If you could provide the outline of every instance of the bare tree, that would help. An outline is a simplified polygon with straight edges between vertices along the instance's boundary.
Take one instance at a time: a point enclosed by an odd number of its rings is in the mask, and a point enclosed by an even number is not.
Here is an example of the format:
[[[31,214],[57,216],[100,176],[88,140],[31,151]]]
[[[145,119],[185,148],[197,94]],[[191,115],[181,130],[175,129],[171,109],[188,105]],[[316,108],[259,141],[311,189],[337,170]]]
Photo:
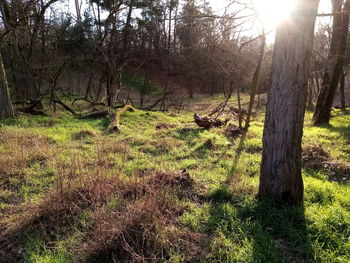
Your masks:
[[[349,20],[350,0],[346,0],[343,8],[343,0],[332,0],[333,8],[333,13],[344,11],[342,14],[335,15],[333,19],[333,30],[329,53],[323,77],[321,90],[317,100],[316,109],[313,119],[315,125],[325,124],[329,123],[335,93],[342,75],[344,58],[346,49],[346,45],[348,33]]]
[[[11,118],[9,117],[14,117],[14,111],[12,103],[10,98],[10,94],[5,71],[1,54],[0,52],[0,119]]]
[[[309,75],[311,54],[313,43],[315,22],[319,0],[297,0],[295,10],[286,22],[278,26],[276,36],[268,94],[267,110],[266,115],[263,138],[263,151],[259,190],[259,197],[269,196],[284,201],[289,201],[293,203],[301,202],[303,198],[303,185],[301,171],[301,143],[307,94],[307,84]]]

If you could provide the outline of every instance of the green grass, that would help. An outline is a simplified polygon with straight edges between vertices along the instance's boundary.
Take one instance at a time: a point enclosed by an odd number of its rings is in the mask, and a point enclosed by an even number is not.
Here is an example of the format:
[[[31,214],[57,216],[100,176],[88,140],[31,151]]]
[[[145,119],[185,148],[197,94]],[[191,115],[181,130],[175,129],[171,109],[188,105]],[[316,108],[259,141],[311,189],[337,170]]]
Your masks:
[[[171,113],[137,111],[125,113],[122,119],[122,133],[109,135],[104,132],[108,124],[108,118],[96,120],[79,120],[62,112],[59,117],[22,117],[0,122],[0,132],[15,133],[20,130],[43,136],[49,140],[56,154],[47,161],[34,160],[27,165],[22,172],[20,179],[9,173],[7,180],[21,180],[18,189],[2,189],[0,193],[0,216],[5,216],[7,209],[13,205],[9,199],[19,198],[21,204],[40,202],[48,191],[55,187],[57,177],[64,167],[77,167],[82,166],[81,170],[72,168],[72,173],[84,173],[84,169],[89,170],[88,166],[97,162],[102,154],[104,162],[111,174],[117,173],[129,178],[148,170],[176,170],[185,169],[196,181],[195,198],[180,198],[176,200],[186,208],[177,218],[178,223],[195,233],[203,235],[204,262],[350,262],[350,191],[348,182],[342,184],[328,181],[327,175],[321,170],[303,170],[305,193],[304,207],[282,206],[269,200],[257,200],[255,196],[257,189],[262,146],[263,116],[260,116],[252,122],[249,133],[244,141],[237,139],[233,140],[226,138],[222,129],[202,130],[192,123],[192,112],[185,112],[177,115]],[[75,225],[62,234],[53,233],[55,237],[53,243],[48,243],[46,237],[36,233],[30,233],[25,237],[26,243],[24,250],[25,262],[74,262],[71,252],[73,247],[81,242],[80,233],[89,228],[90,217],[88,209],[76,220]],[[319,127],[311,127],[311,113],[307,111],[304,130],[303,147],[321,145],[329,154],[332,159],[342,163],[350,162],[350,117],[337,111],[329,126]],[[170,257],[158,261],[181,262],[186,261],[186,256],[181,251],[173,250]],[[109,209],[116,210],[123,205],[118,198],[112,198],[106,205]],[[160,123],[175,124],[175,128],[164,130],[156,130],[155,126]],[[217,103],[222,98],[215,97],[205,100],[205,103]],[[8,151],[5,144],[0,144],[0,153]],[[199,98],[195,103],[204,103]],[[4,175],[0,175],[0,180],[4,180]]]

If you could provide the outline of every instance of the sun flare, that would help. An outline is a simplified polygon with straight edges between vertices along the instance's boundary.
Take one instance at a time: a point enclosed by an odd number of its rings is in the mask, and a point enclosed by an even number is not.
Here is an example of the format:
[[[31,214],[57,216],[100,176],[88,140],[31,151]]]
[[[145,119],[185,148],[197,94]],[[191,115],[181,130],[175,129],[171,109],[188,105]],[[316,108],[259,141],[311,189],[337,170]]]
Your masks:
[[[265,28],[271,29],[276,27],[277,25],[285,20],[293,10],[295,6],[295,0],[254,0],[254,8],[256,9],[259,18],[263,24]]]

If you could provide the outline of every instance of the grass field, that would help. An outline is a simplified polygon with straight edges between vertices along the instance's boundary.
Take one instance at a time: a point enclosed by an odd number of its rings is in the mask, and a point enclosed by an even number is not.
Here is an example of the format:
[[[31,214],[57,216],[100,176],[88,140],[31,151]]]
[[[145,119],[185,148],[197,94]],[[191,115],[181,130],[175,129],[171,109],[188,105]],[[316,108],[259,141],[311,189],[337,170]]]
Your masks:
[[[348,182],[350,157],[350,116],[336,111],[329,127],[311,127],[312,110],[306,113],[303,146],[305,199],[303,207],[283,206],[270,200],[258,200],[256,196],[262,147],[263,113],[256,115],[246,137],[233,139],[225,137],[224,128],[205,130],[198,128],[193,122],[193,110],[207,112],[206,108],[214,107],[222,98],[198,99],[188,110],[178,113],[147,112],[138,110],[126,113],[122,120],[123,128],[121,134],[105,134],[109,119],[79,120],[63,112],[50,117],[21,116],[15,119],[0,122],[0,262],[217,262],[350,262],[350,187]],[[170,124],[166,129],[155,129],[159,123]]]

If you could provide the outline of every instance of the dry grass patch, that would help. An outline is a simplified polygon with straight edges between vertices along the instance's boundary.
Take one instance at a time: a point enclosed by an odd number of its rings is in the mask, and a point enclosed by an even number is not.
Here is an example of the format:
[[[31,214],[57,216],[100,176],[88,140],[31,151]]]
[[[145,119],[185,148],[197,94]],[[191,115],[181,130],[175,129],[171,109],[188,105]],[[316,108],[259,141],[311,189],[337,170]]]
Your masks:
[[[47,238],[49,242],[54,242],[56,238],[54,235],[55,231],[63,230],[65,232],[71,230],[75,221],[81,212],[87,209],[91,209],[102,206],[108,199],[111,194],[117,191],[119,184],[117,179],[96,178],[92,179],[90,178],[87,180],[78,179],[73,181],[67,180],[64,182],[58,182],[56,189],[47,194],[41,203],[35,204],[27,204],[17,217],[0,224],[0,256],[7,262],[18,262],[23,255],[17,253],[25,248],[25,236],[32,231],[37,231]]]
[[[320,146],[310,146],[303,149],[302,156],[302,162],[304,167],[308,169],[319,170],[323,170],[328,176],[329,180],[344,183],[342,182],[347,182],[350,178],[350,163],[341,163],[332,159],[326,151]]]
[[[90,130],[82,130],[78,132],[73,134],[72,136],[74,140],[84,140],[90,138],[96,137],[98,135],[96,131]]]
[[[85,240],[82,245],[76,248],[75,253],[79,261],[88,262],[108,262],[112,259],[117,262],[149,262],[170,259],[172,253],[180,253],[191,255],[188,260],[197,260],[204,256],[201,248],[202,236],[191,232],[178,224],[176,217],[182,213],[182,211],[171,195],[161,191],[155,191],[141,199],[131,204],[122,211],[112,211],[104,209],[94,213],[91,231],[86,235]]]
[[[104,143],[101,147],[101,152],[104,154],[113,153],[129,155],[131,152],[131,148],[129,142],[126,140],[121,140],[117,141],[113,141]]]
[[[18,262],[23,255],[19,252],[25,248],[25,234],[36,231],[44,235],[45,241],[54,244],[59,239],[74,230],[82,212],[89,211],[91,218],[86,229],[82,234],[84,241],[72,249],[74,257],[80,261],[92,262],[96,259],[104,258],[108,261],[116,259],[123,262],[147,262],[152,259],[163,258],[169,258],[173,252],[190,255],[195,251],[193,256],[198,258],[201,254],[200,242],[201,236],[193,233],[179,225],[176,218],[186,209],[178,202],[178,197],[193,195],[194,180],[184,171],[155,171],[143,177],[122,178],[117,176],[106,177],[102,167],[99,171],[91,171],[90,175],[85,174],[72,179],[68,172],[57,180],[57,186],[38,205],[27,204],[19,216],[0,225],[0,256],[8,262]],[[120,200],[120,204],[117,209],[108,205],[110,200]]]
[[[23,202],[23,197],[21,193],[22,187],[26,185],[30,179],[29,170],[34,164],[40,167],[46,167],[53,158],[57,149],[49,139],[43,136],[20,129],[14,130],[1,130],[0,133],[0,158],[0,210],[1,220],[5,217],[12,215],[11,209],[16,210],[16,206]]]
[[[23,170],[32,164],[36,162],[43,163],[52,157],[54,153],[53,145],[51,141],[47,138],[43,136],[23,130],[17,129],[15,132],[11,131],[0,131],[0,144],[3,144],[3,150],[0,151],[0,175],[5,176],[23,174]]]

